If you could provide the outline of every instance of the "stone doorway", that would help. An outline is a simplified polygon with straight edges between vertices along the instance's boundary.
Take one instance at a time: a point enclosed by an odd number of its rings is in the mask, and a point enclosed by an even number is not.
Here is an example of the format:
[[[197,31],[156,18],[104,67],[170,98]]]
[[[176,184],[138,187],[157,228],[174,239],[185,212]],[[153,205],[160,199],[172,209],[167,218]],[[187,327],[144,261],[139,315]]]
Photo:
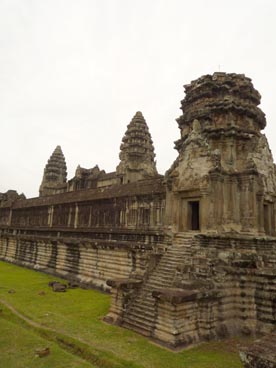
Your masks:
[[[189,230],[200,230],[200,210],[199,201],[189,201],[188,204],[188,222]]]

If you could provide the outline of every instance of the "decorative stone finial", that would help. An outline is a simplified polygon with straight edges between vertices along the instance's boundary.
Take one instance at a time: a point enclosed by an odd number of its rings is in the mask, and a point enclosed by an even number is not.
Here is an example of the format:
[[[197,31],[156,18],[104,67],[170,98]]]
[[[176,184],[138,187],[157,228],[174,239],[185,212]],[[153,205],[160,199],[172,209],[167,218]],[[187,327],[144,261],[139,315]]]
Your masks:
[[[127,128],[127,130],[122,140],[120,155],[119,156],[121,161],[116,170],[118,176],[120,176],[123,183],[135,181],[143,179],[149,176],[153,176],[157,175],[156,165],[154,159],[155,156],[153,143],[149,131],[147,124],[141,112],[137,111]]]
[[[66,165],[65,158],[62,151],[60,146],[58,145],[55,149],[48,161],[45,167],[42,182],[39,191],[41,196],[51,195],[65,191],[66,186],[67,174],[67,169]]]

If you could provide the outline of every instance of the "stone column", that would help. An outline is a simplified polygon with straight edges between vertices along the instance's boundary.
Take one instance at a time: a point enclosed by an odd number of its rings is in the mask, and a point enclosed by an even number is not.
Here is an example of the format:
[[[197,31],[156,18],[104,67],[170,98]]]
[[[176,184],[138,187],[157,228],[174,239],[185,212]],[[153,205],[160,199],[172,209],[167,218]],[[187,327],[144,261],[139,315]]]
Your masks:
[[[224,177],[224,182],[222,187],[223,199],[222,216],[223,224],[227,225],[229,222],[229,204],[230,200],[229,191],[229,177],[227,176]]]
[[[223,217],[224,200],[224,196],[223,185],[224,185],[223,178],[221,175],[217,175],[214,179],[215,179],[214,184],[214,199],[213,197],[214,203],[214,209],[213,226],[216,230],[221,226]],[[216,199],[219,198],[219,200]]]
[[[11,226],[12,220],[12,208],[10,208],[8,221],[7,225],[10,226]]]
[[[90,205],[89,213],[89,217],[88,226],[90,229],[92,222],[92,207]]]
[[[257,198],[258,216],[258,230],[261,235],[264,235],[265,232],[264,227],[264,201],[263,194],[259,194],[261,193],[257,194]]]
[[[241,217],[242,231],[246,232],[250,231],[250,224],[248,223],[250,215],[249,212],[249,185],[248,178],[243,176],[242,178],[241,176],[241,204],[240,202],[241,208]]]
[[[175,195],[172,191],[167,188],[166,194],[165,213],[164,219],[166,230],[170,231],[171,229],[172,231],[173,227],[175,232],[175,216],[173,215],[175,211]]]
[[[201,192],[200,207],[200,231],[202,232],[206,231],[208,227],[209,207],[209,192],[207,188],[203,188],[199,191]]]
[[[257,221],[256,206],[256,196],[255,181],[255,177],[250,175],[250,176],[246,175],[241,178],[241,212],[242,216],[241,219],[242,227],[242,231],[253,233],[258,231]]]
[[[156,206],[155,208],[155,204],[156,203],[152,202],[150,204],[150,227],[154,227],[155,226],[154,219],[154,213]]]
[[[218,186],[217,175],[211,173],[210,178],[210,184],[209,197],[208,220],[207,218],[208,224],[208,229],[213,231],[214,227],[214,226],[217,222],[217,201],[216,201]]]
[[[72,207],[70,206],[69,210],[68,221],[67,226],[70,227],[71,223],[72,211]]]
[[[237,200],[238,196],[238,189],[237,178],[238,177],[234,176],[231,181],[232,185],[231,186],[231,192],[232,210],[232,215],[233,221],[235,224],[239,224],[240,222],[240,217],[239,204]]]
[[[270,235],[275,236],[276,236],[276,222],[275,224],[276,215],[275,217],[276,213],[275,214],[276,210],[276,207],[275,202],[271,205],[272,215],[272,234]]]
[[[258,232],[258,220],[257,211],[256,188],[257,188],[256,183],[256,178],[255,176],[251,176],[250,178],[249,187],[249,205],[251,221],[252,229],[255,231],[253,232]]]
[[[54,207],[53,205],[49,207],[48,210],[48,226],[51,227],[53,226],[53,217],[54,211]]]
[[[77,228],[78,226],[78,216],[79,210],[78,205],[76,202],[75,209],[75,215],[74,224],[74,228]]]

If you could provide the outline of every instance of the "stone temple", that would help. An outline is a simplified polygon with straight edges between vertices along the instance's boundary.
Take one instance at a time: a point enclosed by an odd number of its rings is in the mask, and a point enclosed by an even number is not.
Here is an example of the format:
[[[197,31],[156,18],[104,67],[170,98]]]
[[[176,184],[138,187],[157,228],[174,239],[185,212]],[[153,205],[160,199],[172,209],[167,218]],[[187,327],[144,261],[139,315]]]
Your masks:
[[[179,155],[165,175],[159,175],[156,169],[154,147],[148,126],[141,112],[136,113],[128,126],[120,147],[120,161],[115,172],[107,173],[96,165],[89,170],[78,166],[74,177],[68,181],[65,158],[59,145],[54,151],[45,167],[38,198],[26,199],[22,196],[1,194],[0,221],[0,259],[77,281],[90,286],[112,291],[112,303],[105,321],[134,330],[168,347],[175,348],[226,336],[268,334],[276,329],[276,170],[266,137],[262,132],[266,125],[265,115],[258,106],[261,98],[250,79],[240,74],[215,73],[200,78],[185,86],[185,97],[181,103],[182,114],[177,120],[181,137],[174,143]]]

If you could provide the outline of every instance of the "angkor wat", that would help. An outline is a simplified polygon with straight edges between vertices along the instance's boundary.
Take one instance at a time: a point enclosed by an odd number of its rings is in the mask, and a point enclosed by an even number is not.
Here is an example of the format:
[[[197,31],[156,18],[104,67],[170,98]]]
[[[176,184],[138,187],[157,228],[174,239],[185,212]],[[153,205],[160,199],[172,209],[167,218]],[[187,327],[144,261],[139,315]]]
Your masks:
[[[175,348],[226,336],[273,332],[276,321],[276,169],[265,135],[261,132],[266,126],[265,115],[258,106],[261,96],[254,88],[250,79],[240,74],[218,73],[202,77],[185,86],[186,95],[181,104],[182,114],[177,120],[180,131],[180,139],[174,143],[179,155],[164,176],[157,173],[153,143],[147,124],[141,112],[137,112],[128,126],[120,148],[120,162],[115,171],[108,174],[97,166],[90,169],[78,167],[73,179],[67,180],[66,162],[60,146],[55,149],[45,168],[39,198],[27,199],[13,195],[0,196],[0,259],[71,279],[112,292],[112,304],[105,321],[132,329],[170,347]]]

